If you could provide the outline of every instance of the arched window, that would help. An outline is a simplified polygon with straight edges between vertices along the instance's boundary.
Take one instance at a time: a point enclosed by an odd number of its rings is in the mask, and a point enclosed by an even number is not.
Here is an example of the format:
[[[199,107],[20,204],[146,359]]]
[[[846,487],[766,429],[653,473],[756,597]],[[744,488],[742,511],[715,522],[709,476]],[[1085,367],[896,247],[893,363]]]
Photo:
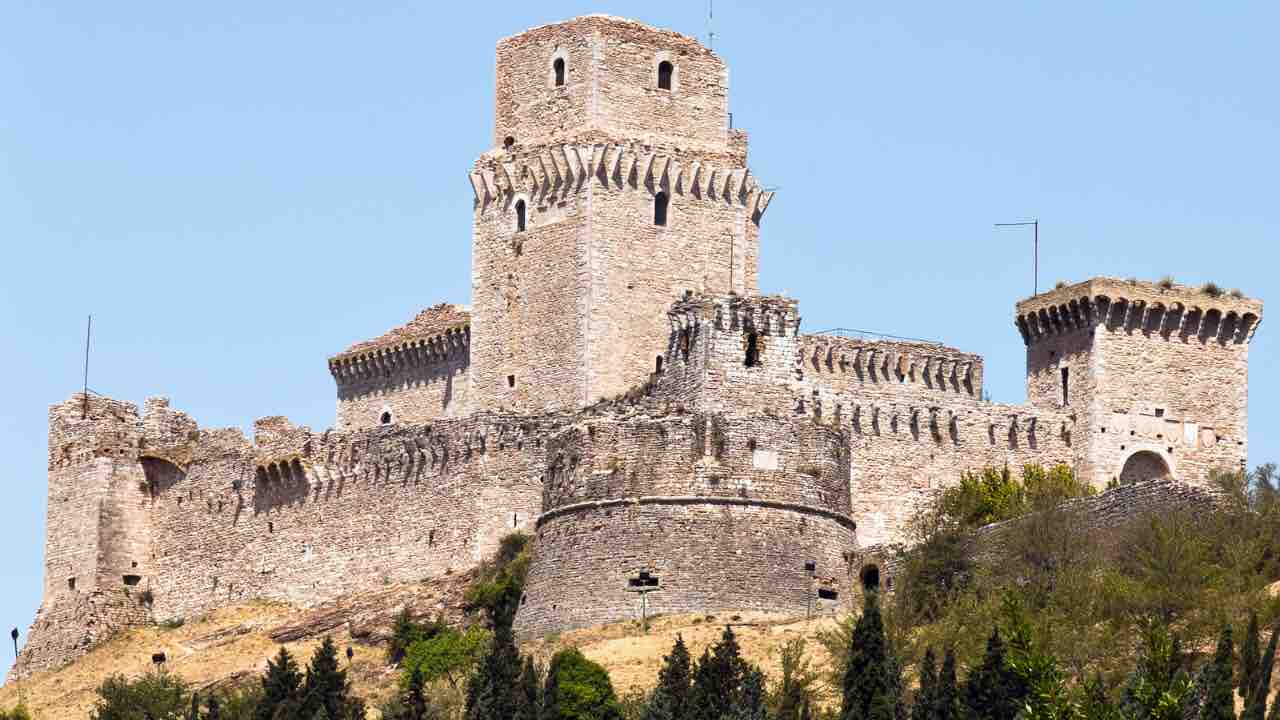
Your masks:
[[[556,58],[553,64],[554,76],[554,85],[558,87],[565,85],[565,62],[563,58]]]
[[[654,224],[657,226],[665,226],[667,222],[669,199],[668,195],[664,192],[659,192],[655,195],[654,216]]]
[[[381,415],[380,420],[381,424],[385,425],[390,424],[392,420],[392,414],[388,411],[384,411]]]
[[[524,232],[526,228],[526,205],[524,200],[518,200],[515,205],[516,215],[516,232]]]
[[[674,66],[671,62],[664,60],[658,64],[658,89],[668,90],[672,90],[672,78],[674,70]]]

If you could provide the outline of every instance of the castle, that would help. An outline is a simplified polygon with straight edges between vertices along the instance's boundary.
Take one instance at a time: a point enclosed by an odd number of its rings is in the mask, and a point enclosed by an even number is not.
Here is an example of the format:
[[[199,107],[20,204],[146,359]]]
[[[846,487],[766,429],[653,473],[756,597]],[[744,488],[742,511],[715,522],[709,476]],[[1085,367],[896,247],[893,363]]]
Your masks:
[[[256,597],[311,604],[381,582],[417,581],[473,566],[514,529],[536,534],[535,553],[515,628],[522,638],[631,617],[637,609],[636,582],[658,585],[647,601],[653,613],[847,608],[861,583],[879,582],[866,548],[900,539],[914,503],[969,469],[1027,463],[1067,463],[1095,485],[1169,478],[1199,484],[1211,469],[1241,467],[1247,456],[1247,357],[1263,308],[1258,300],[1186,287],[1097,278],[1017,302],[1013,324],[1027,345],[1027,405],[1000,405],[983,400],[983,358],[935,343],[803,334],[796,300],[758,294],[759,226],[773,198],[747,167],[747,135],[729,124],[727,69],[722,60],[690,37],[611,17],[587,16],[526,31],[497,44],[494,142],[467,173],[474,195],[472,306],[436,305],[379,338],[357,344],[328,360],[337,391],[337,426],[318,432],[274,416],[256,421],[252,440],[236,429],[206,429],[159,397],[137,406],[97,395],[74,395],[49,413],[48,513],[43,601],[13,673],[20,675],[66,663],[123,627],[193,615]]]

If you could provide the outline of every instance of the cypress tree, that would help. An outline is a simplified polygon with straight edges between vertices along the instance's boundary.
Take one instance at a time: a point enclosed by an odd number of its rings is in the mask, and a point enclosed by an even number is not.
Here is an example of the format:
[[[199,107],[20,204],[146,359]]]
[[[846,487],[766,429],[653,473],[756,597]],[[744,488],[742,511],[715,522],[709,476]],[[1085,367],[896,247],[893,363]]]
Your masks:
[[[1209,673],[1206,694],[1200,717],[1204,720],[1235,720],[1233,689],[1234,672],[1232,667],[1233,653],[1233,646],[1230,626],[1223,628]]]
[[[937,677],[936,659],[933,648],[928,647],[919,667],[919,688],[912,705],[910,716],[911,720],[930,720],[930,716],[934,709],[936,693]]]
[[[1262,720],[1266,715],[1266,707],[1277,650],[1277,639],[1280,634],[1280,627],[1276,627],[1272,633],[1266,652],[1259,659],[1258,664],[1253,675],[1253,681],[1248,693],[1246,704],[1240,720]],[[1271,715],[1274,720],[1280,720],[1277,716],[1277,708],[1280,708],[1280,701],[1273,704]]]
[[[936,684],[934,709],[932,716],[933,720],[958,720],[959,714],[959,705],[956,672],[956,661],[954,651],[949,648],[945,653],[941,673]]]
[[[727,625],[720,640],[710,651],[705,651],[694,673],[689,708],[689,717],[693,720],[722,720],[727,717],[733,717],[735,711],[741,703],[743,683],[745,679],[747,667],[741,658],[736,636]]]
[[[524,661],[522,672],[520,676],[515,716],[515,720],[538,720],[541,715],[542,708],[541,685],[537,669],[532,658],[527,656]]]
[[[692,678],[692,660],[682,637],[678,635],[670,653],[664,659],[664,664],[659,674],[658,683],[647,705],[643,716],[644,720],[683,720],[689,708]]]
[[[345,671],[340,669],[337,649],[330,636],[326,636],[315,652],[307,668],[302,690],[302,718],[309,718],[321,711],[331,720],[344,720],[356,713],[364,704],[350,696],[350,690]]]
[[[466,720],[510,720],[514,718],[517,705],[516,691],[519,677],[522,669],[519,655],[509,625],[502,624],[496,627],[492,646],[477,668],[469,685],[466,706]],[[553,682],[553,677],[548,677],[548,683]]]
[[[191,703],[187,715],[187,720],[200,720],[200,700],[197,692],[193,692],[191,696]]]
[[[901,671],[889,648],[884,630],[877,593],[869,593],[866,599],[862,615],[855,626],[844,673],[841,717],[845,720],[897,720],[903,712],[901,696]]]
[[[733,720],[767,720],[765,679],[762,671],[753,667],[745,668],[741,689],[741,698],[737,711],[733,716]]]
[[[811,704],[810,700],[807,696],[802,703],[799,720],[812,720]]]
[[[1247,631],[1240,652],[1240,670],[1238,688],[1239,695],[1247,700],[1252,690],[1255,678],[1262,662],[1262,651],[1257,613],[1251,612]]]
[[[964,685],[962,701],[967,717],[977,720],[1013,720],[1018,711],[1018,703],[1022,696],[1021,684],[1008,666],[1006,659],[1006,647],[996,627],[987,642],[985,654],[981,665],[970,673]]]
[[[220,720],[221,707],[217,695],[211,693],[206,702],[206,712],[204,716],[205,720]]]
[[[302,683],[302,678],[297,665],[287,648],[282,647],[275,659],[268,662],[267,670],[262,679],[263,696],[256,709],[255,720],[293,720],[298,717],[296,712]]]

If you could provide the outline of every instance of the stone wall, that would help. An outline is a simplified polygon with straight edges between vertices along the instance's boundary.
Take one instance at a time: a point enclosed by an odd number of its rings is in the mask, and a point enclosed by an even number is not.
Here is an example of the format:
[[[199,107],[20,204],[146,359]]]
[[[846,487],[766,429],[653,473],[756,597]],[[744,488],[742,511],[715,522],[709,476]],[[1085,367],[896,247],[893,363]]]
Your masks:
[[[628,589],[628,580],[644,570],[658,577],[662,589],[648,596],[651,613],[753,610],[798,614],[811,599],[819,613],[846,607],[850,563],[856,544],[849,508],[845,439],[840,433],[813,424],[763,416],[677,415],[659,418],[636,417],[587,421],[567,429],[551,442],[543,515],[539,518],[535,554],[517,624],[518,635],[528,637],[638,616],[639,597]],[[817,600],[819,586],[836,591],[835,602]],[[815,561],[817,577],[811,577],[804,565]]]

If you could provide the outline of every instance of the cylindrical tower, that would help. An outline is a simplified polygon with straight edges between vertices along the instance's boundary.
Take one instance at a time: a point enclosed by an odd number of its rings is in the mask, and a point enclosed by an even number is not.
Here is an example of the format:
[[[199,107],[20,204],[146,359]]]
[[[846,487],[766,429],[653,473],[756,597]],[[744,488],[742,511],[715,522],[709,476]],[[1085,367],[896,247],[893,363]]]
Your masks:
[[[842,607],[848,599],[856,542],[850,511],[847,442],[840,432],[805,420],[795,421],[764,416],[676,415],[661,418],[593,419],[566,430],[549,444],[543,515],[538,521],[535,554],[515,628],[522,638],[637,617],[641,606],[633,584],[643,571],[658,589],[647,596],[649,612],[663,614],[752,610],[799,615]]]

